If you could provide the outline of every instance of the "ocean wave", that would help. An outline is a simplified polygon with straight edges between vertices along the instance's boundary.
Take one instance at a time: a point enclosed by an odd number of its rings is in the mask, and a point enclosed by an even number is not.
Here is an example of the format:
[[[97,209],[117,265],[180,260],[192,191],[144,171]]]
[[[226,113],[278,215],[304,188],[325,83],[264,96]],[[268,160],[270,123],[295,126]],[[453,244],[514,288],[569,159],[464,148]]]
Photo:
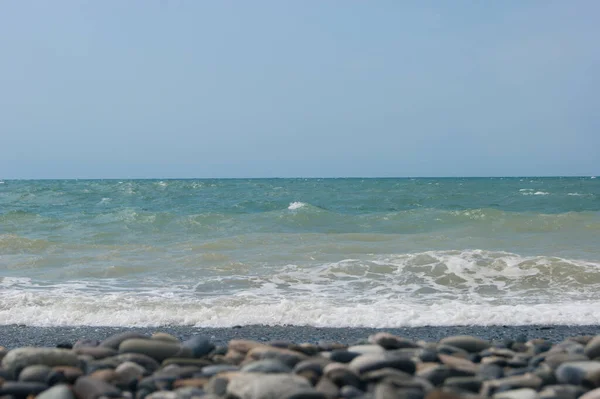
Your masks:
[[[260,303],[254,298],[239,297],[216,300],[209,304],[164,297],[137,297],[124,293],[99,296],[65,296],[16,292],[3,292],[0,307],[0,325],[19,324],[34,326],[126,326],[134,327],[177,325],[203,327],[231,327],[235,325],[306,325],[320,327],[377,327],[382,328],[426,326],[497,325],[600,325],[600,301],[575,301],[562,303],[516,304],[509,305],[475,304],[457,301],[448,301],[432,304],[404,303],[388,301],[377,301],[367,304],[348,303],[316,299],[284,300],[273,303]]]
[[[290,203],[287,209],[290,210],[296,210],[304,207],[308,204],[301,202],[294,202]]]
[[[102,274],[101,269],[84,279],[51,283],[29,279],[6,277],[0,280],[0,324],[23,323],[33,325],[118,325],[144,326],[172,324],[206,326],[228,326],[238,324],[287,324],[325,326],[360,326],[391,327],[425,325],[506,324],[592,324],[600,322],[600,309],[596,294],[600,288],[600,263],[544,256],[523,256],[506,252],[475,250],[456,250],[370,256],[366,259],[347,259],[321,264],[307,264],[260,267],[219,261],[220,266],[208,270],[180,270],[152,278],[146,274],[133,280],[121,277],[122,270],[107,270],[115,274]]]
[[[533,192],[533,190],[523,191],[522,195],[530,195],[543,196],[550,195],[550,193],[548,192],[541,191],[537,191]]]
[[[461,235],[484,236],[515,232],[557,232],[582,234],[600,232],[600,213],[591,211],[546,214],[525,212],[512,212],[491,208],[456,210],[446,210],[422,208],[407,210],[358,214],[342,213],[318,207],[305,202],[291,202],[286,208],[267,212],[239,213],[215,213],[181,214],[174,212],[153,212],[130,208],[110,209],[112,201],[103,200],[99,203],[105,210],[100,214],[74,213],[61,220],[31,212],[15,211],[0,214],[0,234],[9,234],[25,238],[40,239],[51,237],[53,242],[65,241],[70,243],[91,244],[147,243],[154,244],[179,242],[183,237],[193,236],[199,242],[227,237],[251,234],[314,233],[341,234],[414,234],[438,232],[448,234],[454,229]],[[23,249],[31,248],[28,242],[23,241]]]

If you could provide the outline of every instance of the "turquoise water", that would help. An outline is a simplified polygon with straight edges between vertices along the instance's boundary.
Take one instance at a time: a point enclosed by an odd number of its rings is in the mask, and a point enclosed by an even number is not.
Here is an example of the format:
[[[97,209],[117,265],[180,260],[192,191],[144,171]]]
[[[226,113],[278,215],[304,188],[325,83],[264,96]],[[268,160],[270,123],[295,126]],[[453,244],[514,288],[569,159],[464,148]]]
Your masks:
[[[178,325],[223,326],[242,324],[303,324],[325,326],[390,326],[465,324],[600,323],[597,293],[600,286],[600,180],[583,176],[579,178],[359,179],[88,180],[6,180],[0,182],[0,324],[21,323],[33,325]]]

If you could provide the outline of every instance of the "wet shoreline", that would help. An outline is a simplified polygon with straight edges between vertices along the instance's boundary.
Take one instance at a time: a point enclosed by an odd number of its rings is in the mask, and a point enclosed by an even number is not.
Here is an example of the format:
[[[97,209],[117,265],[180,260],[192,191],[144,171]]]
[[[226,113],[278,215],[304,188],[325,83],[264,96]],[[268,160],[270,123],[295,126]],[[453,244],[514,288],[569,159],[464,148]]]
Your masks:
[[[370,335],[380,332],[386,332],[414,340],[436,341],[444,337],[454,335],[472,335],[488,340],[516,339],[520,337],[525,339],[544,338],[553,342],[558,342],[568,337],[583,335],[600,335],[600,325],[567,326],[563,325],[529,326],[440,326],[393,328],[323,328],[307,326],[276,326],[254,325],[223,328],[203,328],[188,326],[126,327],[104,327],[86,326],[64,327],[39,327],[16,325],[0,325],[0,345],[9,348],[28,346],[55,346],[61,343],[73,343],[80,339],[101,340],[118,333],[128,331],[135,331],[146,334],[151,334],[159,331],[171,334],[181,339],[186,339],[193,335],[204,335],[216,344],[224,345],[232,339],[247,339],[265,342],[279,340],[297,343],[308,342],[330,341],[350,344],[363,340]]]

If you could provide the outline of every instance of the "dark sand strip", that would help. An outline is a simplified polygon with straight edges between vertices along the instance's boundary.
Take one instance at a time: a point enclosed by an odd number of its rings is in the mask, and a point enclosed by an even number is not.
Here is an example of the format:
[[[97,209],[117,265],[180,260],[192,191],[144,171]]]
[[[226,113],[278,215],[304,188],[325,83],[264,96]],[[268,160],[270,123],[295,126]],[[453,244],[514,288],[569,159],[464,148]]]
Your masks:
[[[372,334],[383,331],[415,340],[437,341],[444,337],[455,335],[472,335],[491,340],[523,336],[527,339],[544,338],[556,343],[567,337],[582,335],[600,335],[600,326],[484,326],[389,328],[378,329],[370,328],[319,328],[307,326],[264,326],[258,325],[229,328],[200,328],[185,326],[170,326],[146,328],[128,327],[33,327],[14,325],[0,326],[0,345],[10,349],[25,346],[55,346],[60,343],[73,343],[80,339],[94,339],[101,340],[111,335],[125,331],[137,331],[149,334],[160,331],[169,333],[181,339],[186,339],[193,335],[206,335],[216,344],[222,345],[233,339],[247,339],[260,341],[283,340],[296,343],[306,342],[331,341],[350,344],[365,339]]]

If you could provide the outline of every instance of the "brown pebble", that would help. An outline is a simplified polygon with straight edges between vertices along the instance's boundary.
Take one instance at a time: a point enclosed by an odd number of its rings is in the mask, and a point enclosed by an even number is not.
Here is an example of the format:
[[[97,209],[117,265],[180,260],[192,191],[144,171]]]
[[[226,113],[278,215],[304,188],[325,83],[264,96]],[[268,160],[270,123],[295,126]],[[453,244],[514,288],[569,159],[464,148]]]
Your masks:
[[[425,397],[425,399],[462,399],[461,396],[455,393],[445,391],[438,389],[437,389],[428,393]]]
[[[241,353],[245,355],[246,353],[255,348],[260,347],[269,347],[262,343],[254,341],[240,339],[230,340],[228,347],[229,350],[233,350]]]
[[[119,375],[112,369],[103,369],[95,371],[89,375],[90,378],[94,378],[100,380],[111,383],[119,379]]]
[[[56,366],[52,368],[55,371],[62,372],[66,378],[68,382],[68,383],[73,384],[76,380],[78,378],[84,374],[82,370],[76,367],[68,366]]]
[[[77,355],[84,355],[93,357],[95,359],[101,359],[117,355],[118,354],[117,350],[107,347],[103,347],[97,346],[99,347],[81,347],[73,350]]]
[[[196,378],[180,379],[176,381],[175,381],[173,385],[174,389],[182,387],[190,387],[203,388],[204,386],[209,380],[208,378],[202,378],[198,377],[200,378]]]

